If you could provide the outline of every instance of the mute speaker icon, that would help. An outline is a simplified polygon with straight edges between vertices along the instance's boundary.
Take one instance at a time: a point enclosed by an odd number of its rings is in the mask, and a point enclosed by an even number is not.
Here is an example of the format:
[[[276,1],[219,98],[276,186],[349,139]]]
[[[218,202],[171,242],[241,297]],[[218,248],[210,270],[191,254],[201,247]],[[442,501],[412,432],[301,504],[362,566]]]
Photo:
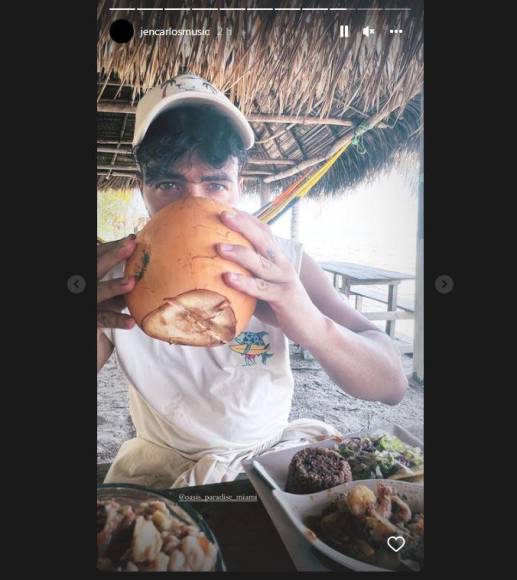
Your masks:
[[[369,35],[373,35],[375,31],[374,29],[367,27],[363,28],[363,32],[362,30],[364,36],[368,37]]]

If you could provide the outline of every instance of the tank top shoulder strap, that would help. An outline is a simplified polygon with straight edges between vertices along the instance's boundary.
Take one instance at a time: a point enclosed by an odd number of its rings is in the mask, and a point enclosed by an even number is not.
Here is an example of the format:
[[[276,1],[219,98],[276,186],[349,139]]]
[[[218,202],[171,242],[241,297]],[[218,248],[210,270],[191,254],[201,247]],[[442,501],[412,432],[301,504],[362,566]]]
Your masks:
[[[295,269],[298,274],[300,273],[302,259],[303,253],[303,245],[299,242],[292,240],[275,236],[274,238]]]

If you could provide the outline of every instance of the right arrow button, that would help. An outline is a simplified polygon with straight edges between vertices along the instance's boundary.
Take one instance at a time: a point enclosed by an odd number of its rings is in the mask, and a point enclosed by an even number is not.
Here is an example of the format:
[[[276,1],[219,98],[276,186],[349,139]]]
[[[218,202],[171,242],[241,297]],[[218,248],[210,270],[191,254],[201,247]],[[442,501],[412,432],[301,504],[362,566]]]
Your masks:
[[[441,275],[436,278],[435,283],[435,287],[438,292],[442,294],[447,294],[451,292],[454,286],[453,280],[450,276],[446,275]]]

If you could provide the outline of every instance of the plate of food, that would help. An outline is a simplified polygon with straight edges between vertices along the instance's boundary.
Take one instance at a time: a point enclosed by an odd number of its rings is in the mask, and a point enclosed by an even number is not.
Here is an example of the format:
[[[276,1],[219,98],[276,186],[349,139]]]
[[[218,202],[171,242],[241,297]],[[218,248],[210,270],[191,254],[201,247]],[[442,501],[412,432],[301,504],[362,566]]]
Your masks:
[[[225,566],[216,538],[202,517],[187,503],[179,504],[158,493],[139,486],[118,484],[114,485],[99,485],[97,491],[97,569],[104,571],[141,571],[145,572],[156,571],[178,572],[193,571],[225,571]]]
[[[295,494],[311,493],[327,489],[352,481],[367,479],[389,479],[423,483],[424,470],[423,445],[409,433],[397,426],[390,426],[370,432],[361,432],[269,453],[254,458],[253,462],[270,480],[270,485]]]
[[[370,479],[385,479],[402,480],[410,482],[423,482],[424,470],[424,461],[422,449],[417,446],[408,444],[396,436],[384,433],[376,435],[348,436],[340,443],[337,450],[340,454],[350,465],[353,480]]]
[[[337,563],[353,571],[422,571],[424,558],[424,510],[423,487],[417,484],[393,480],[389,481],[373,479],[346,483],[333,488],[310,494],[293,494],[277,489],[273,490],[273,495],[293,524],[314,548]]]

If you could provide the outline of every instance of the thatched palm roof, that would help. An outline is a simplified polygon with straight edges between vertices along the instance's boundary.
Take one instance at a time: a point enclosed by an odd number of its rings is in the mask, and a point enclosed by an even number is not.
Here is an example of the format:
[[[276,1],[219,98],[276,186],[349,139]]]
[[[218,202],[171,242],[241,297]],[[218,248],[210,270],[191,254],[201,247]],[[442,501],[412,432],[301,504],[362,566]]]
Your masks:
[[[257,139],[244,174],[250,178],[283,185],[303,168],[315,165],[332,154],[340,144],[350,140],[359,126],[367,121],[373,126],[340,159],[320,184],[328,192],[343,191],[393,162],[396,156],[418,149],[421,124],[423,68],[423,2],[407,1],[402,4],[387,0],[381,3],[350,1],[346,3],[347,11],[328,10],[322,11],[252,11],[253,6],[292,7],[292,2],[241,2],[247,11],[226,11],[224,7],[238,7],[240,2],[212,1],[213,11],[167,10],[121,12],[108,9],[127,6],[126,2],[100,0],[98,7],[98,183],[100,189],[131,186],[135,166],[130,147],[134,124],[134,110],[139,98],[148,89],[185,70],[200,75],[223,90],[250,120]],[[129,43],[118,45],[111,40],[109,31],[112,21],[126,17],[134,24],[135,35]],[[170,28],[211,29],[211,36],[138,36],[141,28],[164,29]],[[141,5],[157,8],[173,8],[181,3],[156,0],[153,4]],[[311,3],[297,2],[297,6],[337,7],[338,1]],[[349,26],[350,37],[339,38],[340,24]],[[366,25],[376,32],[368,37],[361,33]],[[364,6],[380,7],[384,10],[365,11]],[[402,34],[390,34],[389,29],[402,28]],[[412,10],[396,10],[400,5]]]

